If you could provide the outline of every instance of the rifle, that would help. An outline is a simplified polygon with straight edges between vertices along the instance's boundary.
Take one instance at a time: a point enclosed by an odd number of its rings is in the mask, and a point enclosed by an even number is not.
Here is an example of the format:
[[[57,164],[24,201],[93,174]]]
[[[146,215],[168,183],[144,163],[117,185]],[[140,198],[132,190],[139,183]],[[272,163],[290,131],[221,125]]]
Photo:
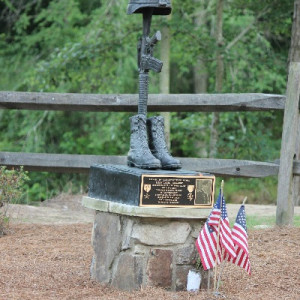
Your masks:
[[[145,44],[143,51],[142,50],[142,40],[140,40],[138,47],[138,62],[139,72],[147,72],[151,70],[157,73],[161,72],[162,66],[163,66],[163,62],[153,56],[153,52],[155,44],[159,41],[161,40],[161,35],[160,31],[157,31],[151,38],[147,37],[145,39],[144,46]]]
[[[157,42],[161,40],[161,34],[158,30],[150,39],[149,35],[153,10],[153,8],[148,8],[143,11],[143,34],[140,40],[139,40],[137,49],[138,55],[139,84],[139,96],[138,113],[141,114],[147,115],[148,88],[149,74],[149,69],[157,73],[161,72],[163,62],[153,56],[154,45],[155,46]]]

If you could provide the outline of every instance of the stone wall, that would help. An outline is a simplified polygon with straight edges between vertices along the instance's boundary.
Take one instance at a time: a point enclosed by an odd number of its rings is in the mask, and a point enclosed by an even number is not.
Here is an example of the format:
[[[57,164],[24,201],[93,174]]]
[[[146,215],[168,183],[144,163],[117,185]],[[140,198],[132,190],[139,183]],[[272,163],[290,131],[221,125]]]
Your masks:
[[[195,219],[155,218],[120,215],[109,212],[96,211],[95,219],[93,227],[92,242],[94,251],[94,255],[91,267],[91,275],[93,279],[103,283],[108,283],[120,289],[127,290],[133,290],[140,289],[141,286],[157,286],[176,291],[186,289],[186,283],[188,271],[194,267],[198,254],[194,244],[203,223],[203,219]],[[205,275],[202,271],[202,289],[206,284]]]

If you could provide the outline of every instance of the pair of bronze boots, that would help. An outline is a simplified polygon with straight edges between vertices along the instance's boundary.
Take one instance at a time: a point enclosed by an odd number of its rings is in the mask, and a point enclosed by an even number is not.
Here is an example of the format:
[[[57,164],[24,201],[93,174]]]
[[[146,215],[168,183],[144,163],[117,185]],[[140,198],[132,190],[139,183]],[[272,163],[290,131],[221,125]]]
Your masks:
[[[164,132],[164,120],[162,116],[157,116],[146,119],[146,116],[141,113],[130,118],[131,133],[130,142],[130,149],[128,155],[127,162],[128,166],[146,169],[160,169],[172,170],[181,168],[181,162],[170,155],[165,141]]]

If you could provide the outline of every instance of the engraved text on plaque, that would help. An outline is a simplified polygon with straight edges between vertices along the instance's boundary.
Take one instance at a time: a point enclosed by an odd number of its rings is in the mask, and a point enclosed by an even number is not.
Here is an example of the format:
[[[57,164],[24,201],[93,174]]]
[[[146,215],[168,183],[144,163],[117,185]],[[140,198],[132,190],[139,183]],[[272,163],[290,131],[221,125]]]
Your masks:
[[[140,198],[140,206],[150,206],[173,207],[187,207],[200,208],[198,207],[208,208],[213,206],[213,202],[215,177],[210,175],[208,176],[201,175],[197,176],[181,175],[177,176],[159,175],[161,176],[153,175],[142,175]]]

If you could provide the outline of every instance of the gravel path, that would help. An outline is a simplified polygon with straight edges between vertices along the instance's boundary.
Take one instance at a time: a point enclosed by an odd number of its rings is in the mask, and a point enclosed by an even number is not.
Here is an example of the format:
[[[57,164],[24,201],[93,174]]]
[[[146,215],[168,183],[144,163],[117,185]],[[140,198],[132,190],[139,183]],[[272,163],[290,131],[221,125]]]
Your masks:
[[[18,205],[10,205],[9,212],[10,217],[18,223],[49,224],[62,224],[85,223],[93,223],[94,214],[93,210],[82,207],[81,203],[82,195],[74,195],[62,194],[54,198],[43,202],[40,206]],[[246,214],[249,216],[254,216],[258,217],[263,216],[276,216],[276,205],[258,205],[246,204]],[[228,213],[230,220],[234,220],[235,217],[240,207],[240,204],[227,204]],[[295,215],[300,215],[300,207],[295,207]]]

